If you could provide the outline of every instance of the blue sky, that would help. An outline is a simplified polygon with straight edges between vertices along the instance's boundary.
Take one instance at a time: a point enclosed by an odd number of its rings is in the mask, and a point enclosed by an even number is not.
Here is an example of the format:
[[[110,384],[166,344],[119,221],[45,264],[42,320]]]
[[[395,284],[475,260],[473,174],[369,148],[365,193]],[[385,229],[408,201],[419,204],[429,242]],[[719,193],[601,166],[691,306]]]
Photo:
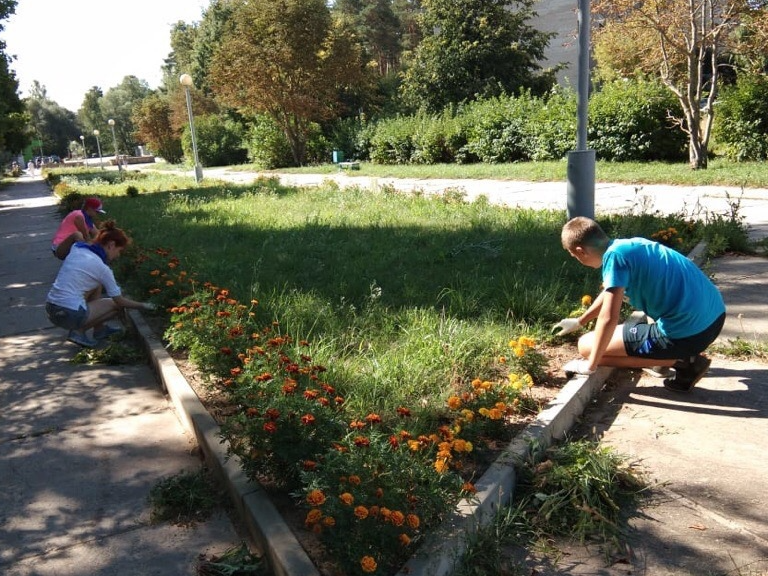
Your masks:
[[[17,57],[10,66],[16,72],[21,97],[27,97],[35,79],[47,89],[48,97],[63,107],[77,112],[87,91],[94,86],[99,86],[104,92],[120,83],[126,75],[135,75],[156,89],[161,79],[161,67],[170,50],[170,31],[173,24],[180,20],[188,23],[200,21],[203,11],[209,4],[209,0],[132,0],[128,2],[109,0],[18,0],[15,14],[3,22],[6,28],[0,35],[6,43],[6,54]]]

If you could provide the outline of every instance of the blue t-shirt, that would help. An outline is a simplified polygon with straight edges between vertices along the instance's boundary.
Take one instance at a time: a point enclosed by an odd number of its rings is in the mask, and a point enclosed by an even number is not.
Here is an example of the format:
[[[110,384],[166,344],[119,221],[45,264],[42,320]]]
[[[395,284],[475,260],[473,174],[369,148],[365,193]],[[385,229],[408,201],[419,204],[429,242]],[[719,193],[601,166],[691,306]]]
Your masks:
[[[726,309],[720,291],[693,262],[680,253],[659,243],[642,238],[612,240],[602,259],[602,276],[604,289],[622,287],[632,306],[636,309],[641,310],[656,321],[661,331],[670,338],[682,338],[694,335],[708,328]]]

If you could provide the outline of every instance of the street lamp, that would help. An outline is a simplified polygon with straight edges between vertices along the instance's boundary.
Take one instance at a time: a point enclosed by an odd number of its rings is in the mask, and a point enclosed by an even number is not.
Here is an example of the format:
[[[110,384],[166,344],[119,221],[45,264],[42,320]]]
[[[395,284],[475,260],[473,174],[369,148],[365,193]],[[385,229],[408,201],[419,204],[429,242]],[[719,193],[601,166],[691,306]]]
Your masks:
[[[93,135],[95,136],[97,142],[97,146],[100,162],[100,167],[102,170],[104,169],[102,156],[99,137],[100,133],[98,129],[94,129],[93,131]]]
[[[191,76],[185,73],[180,76],[180,83],[184,86],[189,119],[191,137],[193,150],[195,169],[195,178],[197,183],[201,182],[203,176],[202,172],[202,168],[199,162],[196,139],[190,91],[193,81]]]
[[[87,166],[87,153],[85,145],[85,138],[82,134],[78,137],[80,138],[83,151],[83,166]]]
[[[111,118],[108,121],[109,126],[110,126],[113,138],[113,141],[115,157],[119,173],[122,172],[122,167],[120,163],[117,142],[115,132],[115,120]]]

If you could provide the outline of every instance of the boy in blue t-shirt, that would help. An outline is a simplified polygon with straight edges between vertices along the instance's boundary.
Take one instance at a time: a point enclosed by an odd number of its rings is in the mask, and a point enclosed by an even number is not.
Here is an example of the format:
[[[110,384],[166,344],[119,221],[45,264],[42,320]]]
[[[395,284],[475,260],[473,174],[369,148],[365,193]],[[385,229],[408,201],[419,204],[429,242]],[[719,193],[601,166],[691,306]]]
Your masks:
[[[664,379],[664,386],[671,390],[683,392],[691,390],[707,371],[712,361],[701,354],[719,335],[725,321],[725,306],[719,290],[693,262],[680,253],[661,244],[642,238],[611,240],[593,219],[576,217],[567,222],[562,229],[561,238],[563,247],[583,265],[594,268],[602,268],[603,291],[580,317],[564,319],[554,327],[559,328],[558,336],[574,332],[591,320],[596,319],[595,329],[580,337],[578,347],[582,359],[571,361],[563,367],[567,373],[589,374],[599,366],[608,366],[630,368],[675,367],[675,376]],[[633,307],[644,312],[656,321],[652,323],[619,324],[620,309],[625,296]]]

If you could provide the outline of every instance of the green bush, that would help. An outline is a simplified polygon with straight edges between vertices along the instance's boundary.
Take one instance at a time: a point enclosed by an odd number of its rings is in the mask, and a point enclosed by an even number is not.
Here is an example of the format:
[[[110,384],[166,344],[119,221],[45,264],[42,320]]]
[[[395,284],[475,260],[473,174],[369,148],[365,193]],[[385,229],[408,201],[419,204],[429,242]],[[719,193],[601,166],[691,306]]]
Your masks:
[[[397,117],[383,120],[377,123],[370,138],[369,156],[372,162],[380,164],[410,164],[415,147],[413,137],[417,122],[414,116],[397,116]]]
[[[293,158],[289,144],[284,134],[271,118],[261,114],[253,120],[247,134],[247,141],[248,159],[259,167],[265,169],[271,169],[292,166]]]
[[[524,142],[526,136],[527,112],[534,104],[530,98],[513,99],[507,96],[474,102],[468,105],[463,112],[463,121],[467,127],[467,144],[462,148],[460,157],[468,162],[504,163],[526,159],[526,146]]]
[[[617,161],[648,161],[652,160],[675,161],[685,159],[687,152],[687,136],[680,130],[672,126],[668,118],[669,112],[678,118],[682,115],[678,102],[672,93],[659,82],[640,80],[619,80],[605,84],[590,98],[588,143],[596,152],[597,159]]]
[[[714,119],[713,138],[721,151],[727,158],[737,161],[762,160],[768,158],[768,78],[762,75],[739,78],[737,84],[724,87],[716,104],[716,113]]]
[[[204,115],[196,119],[195,124],[197,140],[198,156],[200,163],[204,166],[219,166],[245,163],[247,155],[246,151],[242,146],[244,129],[241,124],[230,118],[216,115]],[[192,157],[192,146],[190,132],[186,129],[182,138],[182,146],[187,157]]]
[[[541,161],[563,159],[569,151],[574,149],[576,144],[576,96],[572,89],[554,89],[546,99],[539,100],[531,107],[527,116],[528,129],[530,134],[527,140],[528,147],[526,156],[527,160]]]

